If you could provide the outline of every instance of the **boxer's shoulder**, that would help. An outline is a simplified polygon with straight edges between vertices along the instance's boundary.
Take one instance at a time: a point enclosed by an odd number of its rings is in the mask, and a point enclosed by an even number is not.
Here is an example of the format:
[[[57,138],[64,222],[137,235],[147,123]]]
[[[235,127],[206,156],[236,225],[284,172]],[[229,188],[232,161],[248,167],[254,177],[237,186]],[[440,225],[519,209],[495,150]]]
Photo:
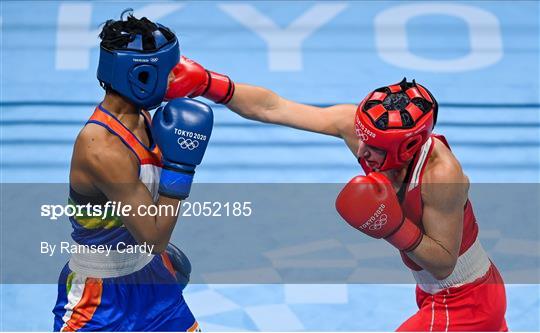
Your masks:
[[[438,199],[451,201],[455,200],[460,202],[466,199],[469,186],[469,181],[457,159],[446,145],[437,139],[434,139],[434,146],[423,175],[422,180],[422,197],[424,202]]]
[[[100,178],[109,175],[120,173],[125,174],[138,173],[138,161],[136,155],[131,152],[129,147],[117,136],[104,127],[90,123],[83,128],[77,137],[74,149],[72,163],[72,169],[77,168],[96,176]]]
[[[464,175],[463,170],[459,162],[450,149],[442,142],[434,137],[433,148],[428,160],[423,177],[423,183],[459,183],[468,182],[467,177]]]
[[[354,119],[357,107],[356,105],[350,104],[343,104],[334,106],[335,110],[335,125],[342,138],[354,154],[358,151],[358,138],[355,130]]]

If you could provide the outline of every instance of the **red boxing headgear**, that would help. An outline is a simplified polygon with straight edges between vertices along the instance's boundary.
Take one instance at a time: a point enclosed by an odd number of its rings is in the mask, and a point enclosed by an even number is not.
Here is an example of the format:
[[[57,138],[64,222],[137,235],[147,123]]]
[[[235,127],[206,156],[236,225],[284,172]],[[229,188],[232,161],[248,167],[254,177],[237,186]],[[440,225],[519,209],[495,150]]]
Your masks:
[[[357,108],[355,123],[356,133],[359,139],[369,145],[386,151],[386,157],[379,170],[386,170],[399,168],[407,163],[428,139],[436,122],[438,107],[437,102],[428,90],[414,81],[408,83],[405,78],[400,83],[377,89],[368,95]],[[364,169],[370,169],[359,155],[359,161]]]

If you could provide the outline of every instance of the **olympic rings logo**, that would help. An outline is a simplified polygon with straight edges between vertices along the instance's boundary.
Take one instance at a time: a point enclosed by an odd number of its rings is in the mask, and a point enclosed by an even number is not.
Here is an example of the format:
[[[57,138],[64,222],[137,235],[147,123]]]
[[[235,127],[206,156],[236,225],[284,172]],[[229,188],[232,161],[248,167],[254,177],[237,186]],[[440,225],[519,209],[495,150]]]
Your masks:
[[[360,133],[358,136],[361,141],[363,142],[367,142],[368,138],[369,138],[368,135],[364,133]]]
[[[192,150],[196,149],[199,145],[199,141],[197,140],[188,139],[181,137],[177,139],[177,142],[181,149],[185,149]]]
[[[355,130],[356,134],[360,141],[364,142],[368,142],[367,141],[369,137],[366,133],[362,131],[358,124],[355,124]]]
[[[374,222],[373,224],[369,226],[369,230],[380,230],[387,222],[387,214],[382,214],[379,219]]]

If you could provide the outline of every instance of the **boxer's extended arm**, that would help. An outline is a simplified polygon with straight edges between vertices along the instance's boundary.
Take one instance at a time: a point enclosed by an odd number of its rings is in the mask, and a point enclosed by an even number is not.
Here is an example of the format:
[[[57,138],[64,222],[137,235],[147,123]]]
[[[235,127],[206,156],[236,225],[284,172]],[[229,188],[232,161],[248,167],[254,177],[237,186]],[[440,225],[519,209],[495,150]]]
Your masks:
[[[165,251],[177,219],[176,208],[181,201],[161,195],[155,204],[146,186],[139,179],[137,162],[131,151],[115,137],[109,136],[105,138],[101,136],[83,135],[78,138],[75,149],[77,150],[76,168],[88,175],[94,186],[110,200],[119,203],[123,206],[128,205],[132,206],[132,211],[125,216],[121,216],[122,222],[133,236],[137,242],[141,244],[145,242],[149,245],[154,245],[154,253]],[[137,207],[149,207],[153,205],[174,205],[174,211],[168,210],[166,214],[161,214],[157,216],[148,216],[138,215]]]
[[[188,96],[192,98],[202,96],[218,103],[226,104],[227,107],[241,116],[250,119],[263,122],[283,125],[295,128],[334,136],[343,138],[355,153],[357,148],[352,146],[356,141],[354,129],[354,118],[356,106],[352,105],[339,105],[323,108],[294,102],[284,99],[268,89],[244,84],[235,84],[228,76],[207,70],[195,61],[182,56],[178,65],[173,69],[174,79],[170,82],[166,97],[168,99]]]
[[[250,119],[268,123],[283,125],[295,128],[343,138],[350,137],[354,137],[354,117],[357,106],[346,104],[336,105],[328,107],[318,107],[299,103],[288,100],[265,88],[242,84],[236,84],[235,92],[227,107],[241,116]]]
[[[420,266],[431,273],[436,279],[443,279],[447,277],[453,272],[460,250],[462,236],[464,208],[468,195],[468,181],[459,166],[454,163],[443,162],[425,174],[422,186],[423,216],[422,220],[425,234],[420,245],[413,251],[406,254]]]

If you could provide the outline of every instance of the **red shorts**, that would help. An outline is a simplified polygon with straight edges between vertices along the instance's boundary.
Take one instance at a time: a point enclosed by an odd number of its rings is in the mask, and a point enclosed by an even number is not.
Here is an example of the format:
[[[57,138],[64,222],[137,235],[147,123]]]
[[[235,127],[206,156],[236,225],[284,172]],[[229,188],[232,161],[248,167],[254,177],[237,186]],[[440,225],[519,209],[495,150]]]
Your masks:
[[[492,264],[485,276],[474,282],[457,287],[445,289],[433,295],[425,292],[417,286],[416,295],[419,311],[400,326],[396,331],[509,331],[505,320],[506,300],[504,283],[496,267]]]

